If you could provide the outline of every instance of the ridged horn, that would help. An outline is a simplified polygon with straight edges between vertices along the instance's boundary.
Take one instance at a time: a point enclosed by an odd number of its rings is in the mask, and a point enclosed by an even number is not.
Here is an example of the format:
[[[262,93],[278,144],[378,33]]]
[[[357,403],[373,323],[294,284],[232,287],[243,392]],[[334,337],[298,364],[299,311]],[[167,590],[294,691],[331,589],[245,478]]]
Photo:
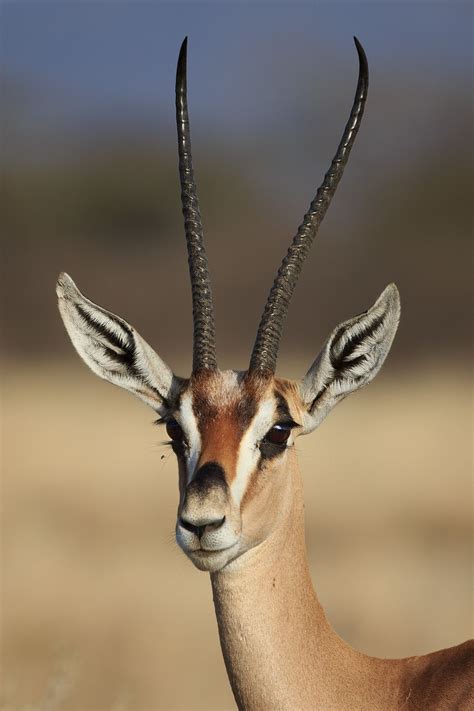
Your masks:
[[[359,60],[359,73],[357,87],[351,112],[335,155],[321,185],[318,190],[282,262],[268,297],[258,330],[249,366],[249,372],[260,372],[264,374],[271,374],[275,372],[278,350],[282,332],[283,322],[288,310],[291,298],[303,264],[341,178],[362,119],[368,88],[368,64],[364,50],[358,39],[354,37]]]
[[[207,257],[204,246],[202,225],[192,162],[190,132],[187,101],[187,36],[181,46],[178,60],[176,78],[176,113],[178,140],[179,168],[182,208],[184,220],[192,294],[194,334],[193,339],[193,373],[205,370],[217,370],[215,342],[215,331],[213,305]]]

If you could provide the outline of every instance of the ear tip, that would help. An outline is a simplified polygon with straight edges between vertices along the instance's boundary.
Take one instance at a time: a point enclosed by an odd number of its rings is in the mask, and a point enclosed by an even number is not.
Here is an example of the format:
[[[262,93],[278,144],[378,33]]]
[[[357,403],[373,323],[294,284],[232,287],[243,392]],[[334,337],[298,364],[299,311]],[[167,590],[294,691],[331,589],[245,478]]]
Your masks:
[[[56,285],[56,293],[59,298],[63,298],[67,292],[78,290],[74,282],[70,276],[65,272],[61,272],[58,277]]]
[[[400,310],[400,294],[398,288],[394,282],[388,284],[382,293],[380,298],[387,302],[389,302],[392,307]]]

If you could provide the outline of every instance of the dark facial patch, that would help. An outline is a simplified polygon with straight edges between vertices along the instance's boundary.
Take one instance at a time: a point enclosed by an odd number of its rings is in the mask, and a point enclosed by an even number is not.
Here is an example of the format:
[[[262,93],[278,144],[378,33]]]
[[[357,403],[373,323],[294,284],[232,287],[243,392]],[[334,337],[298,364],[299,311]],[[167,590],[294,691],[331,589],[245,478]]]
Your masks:
[[[200,467],[192,481],[188,486],[188,490],[193,490],[193,492],[203,498],[207,497],[212,489],[224,487],[227,488],[225,477],[225,473],[222,467],[216,462],[208,462]]]
[[[183,457],[184,455],[184,443],[181,441],[170,441],[170,445],[173,450],[173,451],[177,457]]]
[[[266,441],[264,438],[260,443],[259,447],[261,454],[261,459],[267,461],[273,459],[283,454],[287,447],[286,443],[284,444],[277,444]]]
[[[194,526],[201,526],[196,523],[192,513],[198,511],[202,513],[205,509],[210,510],[224,511],[228,502],[229,492],[223,468],[216,462],[208,462],[200,467],[192,481],[185,487],[183,504],[180,515],[181,519],[187,521]]]

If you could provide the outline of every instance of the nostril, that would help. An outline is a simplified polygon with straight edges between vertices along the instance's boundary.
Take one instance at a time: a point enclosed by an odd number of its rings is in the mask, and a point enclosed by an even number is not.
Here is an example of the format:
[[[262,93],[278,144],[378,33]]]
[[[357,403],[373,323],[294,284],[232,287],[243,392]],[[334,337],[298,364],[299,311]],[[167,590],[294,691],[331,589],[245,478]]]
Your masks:
[[[182,527],[189,531],[193,533],[200,538],[206,529],[211,530],[216,530],[224,524],[226,518],[225,516],[219,519],[210,520],[203,522],[199,525],[194,524],[182,517],[180,517],[179,522]]]
[[[199,536],[201,535],[203,530],[204,530],[204,526],[197,526],[191,523],[183,518],[180,518],[179,522],[182,527],[189,531],[194,533]]]
[[[206,528],[215,530],[219,528],[225,523],[226,518],[225,516],[220,519],[214,521],[207,524]]]

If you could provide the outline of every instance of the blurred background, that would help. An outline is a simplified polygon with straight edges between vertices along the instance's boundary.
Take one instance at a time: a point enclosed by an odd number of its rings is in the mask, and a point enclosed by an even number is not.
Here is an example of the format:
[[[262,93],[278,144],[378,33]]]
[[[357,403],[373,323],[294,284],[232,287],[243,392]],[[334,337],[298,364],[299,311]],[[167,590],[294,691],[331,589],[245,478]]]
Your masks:
[[[294,295],[280,352],[279,374],[301,378],[335,325],[368,307],[388,282],[396,281],[402,295],[402,321],[391,355],[374,384],[339,407],[315,434],[299,443],[306,493],[308,550],[315,587],[337,632],[361,651],[380,656],[407,656],[458,643],[471,635],[471,293],[472,5],[459,2],[379,3],[21,2],[0,5],[1,117],[2,373],[2,711],[41,709],[140,711],[234,708],[220,652],[208,577],[194,569],[172,542],[178,485],[175,465],[143,404],[89,374],[72,350],[57,313],[54,288],[58,272],[67,269],[87,296],[131,321],[178,374],[188,375],[191,363],[191,304],[179,194],[174,116],[174,74],[180,42],[189,34],[188,75],[194,158],[215,299],[220,367],[245,368],[263,305],[277,267],[335,151],[352,102],[358,69],[352,34],[362,41],[369,59],[371,82],[365,118],[347,169]]]

